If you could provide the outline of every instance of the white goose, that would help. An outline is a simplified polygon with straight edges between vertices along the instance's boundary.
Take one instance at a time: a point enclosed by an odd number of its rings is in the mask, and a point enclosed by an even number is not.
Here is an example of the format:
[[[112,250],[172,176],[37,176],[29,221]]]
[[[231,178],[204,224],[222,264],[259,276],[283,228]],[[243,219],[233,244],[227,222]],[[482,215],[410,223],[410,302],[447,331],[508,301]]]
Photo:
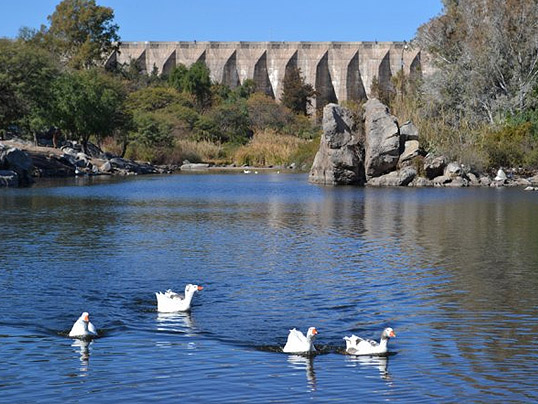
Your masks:
[[[94,325],[90,322],[89,317],[89,312],[83,312],[82,314],[74,324],[69,334],[69,337],[74,338],[89,338],[98,336],[97,331]]]
[[[313,344],[315,337],[318,333],[315,327],[310,327],[307,332],[306,338],[302,332],[295,329],[290,330],[287,340],[287,342],[283,349],[283,353],[304,353],[315,352],[316,350]]]
[[[187,284],[185,288],[185,292],[184,297],[174,292],[169,289],[164,293],[160,292],[156,292],[157,304],[157,312],[167,312],[190,311],[191,303],[194,293],[203,289],[203,287],[201,286],[191,284]]]
[[[392,328],[389,327],[384,329],[381,335],[381,338],[379,343],[375,341],[371,340],[364,339],[354,335],[350,337],[343,337],[346,342],[346,353],[353,355],[385,355],[388,351],[388,342],[391,337],[397,337]]]

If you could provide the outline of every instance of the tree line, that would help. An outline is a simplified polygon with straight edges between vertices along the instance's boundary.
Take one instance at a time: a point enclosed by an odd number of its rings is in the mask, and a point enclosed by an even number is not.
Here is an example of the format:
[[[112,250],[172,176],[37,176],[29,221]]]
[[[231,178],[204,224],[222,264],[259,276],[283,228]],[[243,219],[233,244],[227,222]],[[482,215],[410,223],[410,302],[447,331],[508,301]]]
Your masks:
[[[40,29],[22,28],[17,39],[0,39],[0,137],[8,133],[31,139],[35,133],[57,127],[67,138],[80,140],[84,146],[90,139],[108,150],[126,157],[160,163],[177,163],[183,160],[267,164],[313,159],[321,128],[308,114],[309,100],[316,96],[316,90],[306,83],[299,68],[285,76],[282,100],[275,100],[257,89],[253,80],[247,80],[235,89],[211,81],[208,68],[202,63],[176,66],[167,76],[160,75],[156,68],[148,74],[140,70],[134,61],[125,65],[105,66],[106,59],[117,48],[120,40],[112,9],[96,5],[95,0],[62,0]],[[418,28],[416,38],[407,45],[422,48],[434,68],[431,74],[406,75],[402,69],[393,76],[391,85],[382,87],[374,77],[370,93],[385,102],[400,121],[411,120],[418,126],[424,151],[440,154],[480,169],[502,166],[538,168],[538,0],[443,0],[444,8],[441,14]],[[360,122],[361,105],[349,104]]]
[[[482,168],[503,166],[538,168],[538,0],[443,0],[444,8],[443,13],[420,27],[416,38],[418,45],[429,53],[435,70],[433,74],[425,76],[418,90],[412,94],[413,104],[420,114],[430,148],[448,154],[455,154],[459,159]]]
[[[84,149],[90,140],[123,156],[160,163],[180,163],[183,159],[232,162],[236,151],[243,146],[242,155],[248,160],[244,148],[257,134],[270,133],[297,138],[297,149],[310,147],[311,140],[319,135],[319,127],[307,115],[307,104],[316,91],[304,81],[299,69],[287,76],[284,91],[280,104],[256,88],[254,81],[248,80],[235,89],[211,81],[208,67],[200,62],[190,66],[178,65],[167,75],[159,74],[156,68],[148,74],[139,70],[135,60],[125,65],[106,66],[107,57],[117,49],[120,40],[112,9],[97,5],[94,0],[62,0],[48,19],[48,24],[36,29],[23,27],[16,39],[0,39],[0,135],[10,134],[29,139],[36,133],[58,128],[66,138],[80,141]]]

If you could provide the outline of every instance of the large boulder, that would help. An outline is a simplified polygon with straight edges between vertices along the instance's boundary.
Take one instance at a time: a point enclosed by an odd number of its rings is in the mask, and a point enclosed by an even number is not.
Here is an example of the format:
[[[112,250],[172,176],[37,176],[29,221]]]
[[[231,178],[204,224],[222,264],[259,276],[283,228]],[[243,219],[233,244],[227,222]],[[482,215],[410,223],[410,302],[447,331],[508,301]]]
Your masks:
[[[309,176],[309,181],[313,183],[331,185],[364,185],[365,181],[363,156],[364,152],[363,146],[353,128],[353,119],[350,111],[336,104],[328,104],[323,111],[323,133],[320,143],[320,147],[315,157]]]
[[[418,140],[407,140],[404,144],[404,150],[399,158],[399,165],[402,166],[406,164],[412,160],[416,157],[420,155],[420,148]]]
[[[388,107],[383,104],[378,100],[374,98],[366,102],[365,107],[365,172],[368,179],[382,175],[396,169],[401,149],[399,128],[396,118],[389,113]]]
[[[435,178],[443,175],[448,162],[446,157],[442,156],[426,155],[424,163],[424,169],[426,178],[432,180]]]
[[[2,168],[12,171],[16,172],[18,176],[18,184],[23,186],[33,183],[32,175],[33,167],[32,159],[23,151],[17,148],[11,148],[1,152],[2,156],[1,155],[0,160],[2,163]]]
[[[415,178],[417,174],[416,170],[412,167],[406,167],[398,171],[393,171],[387,174],[377,177],[373,178],[368,181],[368,185],[377,186],[408,186]]]
[[[460,177],[461,176],[463,172],[461,166],[458,162],[451,162],[445,167],[444,174],[444,175],[450,178]]]

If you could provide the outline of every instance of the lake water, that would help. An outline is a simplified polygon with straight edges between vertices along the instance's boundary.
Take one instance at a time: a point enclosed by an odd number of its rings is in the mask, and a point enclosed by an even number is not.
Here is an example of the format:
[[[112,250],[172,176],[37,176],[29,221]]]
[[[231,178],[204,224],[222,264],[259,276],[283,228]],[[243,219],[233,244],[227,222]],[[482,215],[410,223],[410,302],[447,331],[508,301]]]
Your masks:
[[[0,190],[0,226],[2,233],[0,256],[0,402],[103,402],[165,400],[192,402],[362,402],[385,401],[430,402],[522,402],[538,400],[538,194],[517,189],[384,189],[345,187],[328,188],[308,184],[306,175],[269,173],[263,174],[201,174],[127,178],[70,179],[29,188]],[[362,358],[343,355],[345,334],[377,339],[385,326],[392,326],[398,336],[389,342],[389,358]],[[205,286],[194,298],[191,314],[158,315],[154,292],[169,289],[182,291],[187,282]],[[305,332],[309,326],[316,326],[318,355],[309,358],[281,353],[289,329],[295,327]],[[89,344],[67,338],[68,330],[83,311],[88,311],[101,336]]]

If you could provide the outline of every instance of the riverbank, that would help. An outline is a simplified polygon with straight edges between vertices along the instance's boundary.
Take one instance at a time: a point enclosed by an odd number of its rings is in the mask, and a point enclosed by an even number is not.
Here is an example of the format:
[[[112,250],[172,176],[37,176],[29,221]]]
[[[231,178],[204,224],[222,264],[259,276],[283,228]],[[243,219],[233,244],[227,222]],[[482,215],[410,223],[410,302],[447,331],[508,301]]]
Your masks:
[[[83,153],[81,145],[75,142],[67,142],[60,148],[37,146],[32,142],[18,139],[0,141],[0,186],[22,186],[29,185],[38,178],[57,178],[79,176],[115,175],[122,176],[152,174],[164,174],[182,171],[188,172],[195,171],[219,171],[240,172],[246,174],[257,174],[262,172],[275,171],[295,171],[295,166],[283,167],[258,167],[229,165],[223,166],[206,163],[192,163],[185,161],[183,165],[158,165],[126,159],[104,152],[94,145],[90,144],[87,149],[87,153]],[[16,154],[16,158],[8,157],[8,152],[11,157]]]
[[[12,139],[0,141],[0,184],[4,186],[22,186],[31,184],[37,178],[84,176],[89,175],[131,175],[167,173],[172,171],[173,167],[157,166],[147,163],[129,160],[104,152],[94,145],[89,143],[86,154],[82,150],[82,146],[75,142],[67,142],[60,148],[37,146],[31,142],[19,139]]]

